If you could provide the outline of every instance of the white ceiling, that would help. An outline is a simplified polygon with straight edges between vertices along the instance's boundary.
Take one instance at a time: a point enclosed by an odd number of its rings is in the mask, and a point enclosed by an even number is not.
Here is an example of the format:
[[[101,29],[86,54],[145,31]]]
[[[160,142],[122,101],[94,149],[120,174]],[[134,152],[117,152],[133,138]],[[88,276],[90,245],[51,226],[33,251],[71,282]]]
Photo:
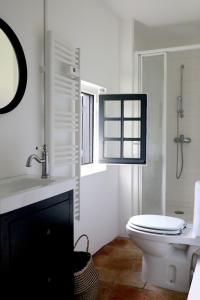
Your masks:
[[[146,25],[151,26],[156,26],[174,24],[190,22],[196,21],[200,20],[200,0],[104,0],[112,9],[118,15],[122,18],[132,18]]]

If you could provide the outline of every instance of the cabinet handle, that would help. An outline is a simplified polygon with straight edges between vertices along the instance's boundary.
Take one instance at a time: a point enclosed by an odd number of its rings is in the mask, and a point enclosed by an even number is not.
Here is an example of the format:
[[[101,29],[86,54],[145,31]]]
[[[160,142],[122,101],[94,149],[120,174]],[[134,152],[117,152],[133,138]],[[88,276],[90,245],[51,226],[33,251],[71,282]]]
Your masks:
[[[46,234],[49,235],[51,234],[51,229],[49,227],[46,231]]]

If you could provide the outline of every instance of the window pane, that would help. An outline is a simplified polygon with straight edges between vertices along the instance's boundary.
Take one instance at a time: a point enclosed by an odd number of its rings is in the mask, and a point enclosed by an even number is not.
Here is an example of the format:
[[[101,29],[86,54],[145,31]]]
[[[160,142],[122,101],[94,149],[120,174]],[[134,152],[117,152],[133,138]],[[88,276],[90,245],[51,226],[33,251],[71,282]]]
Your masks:
[[[121,136],[121,121],[105,121],[104,124],[104,136],[107,138],[120,138]]]
[[[121,117],[121,101],[105,101],[104,104],[104,116],[107,117],[116,118],[114,117],[119,118]]]
[[[131,164],[146,164],[146,120],[147,94],[110,94],[106,95],[104,94],[99,96],[100,102],[99,101],[100,113],[99,119],[100,129],[100,157],[99,161],[102,163]]]
[[[120,143],[121,145],[120,141],[105,141],[104,144],[104,157],[116,158],[120,158]]]
[[[123,157],[126,158],[140,158],[140,142],[138,141],[124,141],[123,146]]]
[[[127,118],[140,118],[141,116],[141,101],[137,100],[133,101],[134,100],[130,100],[128,101],[124,101],[124,117]]]
[[[82,164],[88,164],[93,162],[93,136],[94,120],[93,116],[94,110],[94,96],[89,94],[83,93],[81,94],[82,114],[82,148]]]
[[[141,122],[139,121],[124,121],[124,138],[140,138],[141,136]]]

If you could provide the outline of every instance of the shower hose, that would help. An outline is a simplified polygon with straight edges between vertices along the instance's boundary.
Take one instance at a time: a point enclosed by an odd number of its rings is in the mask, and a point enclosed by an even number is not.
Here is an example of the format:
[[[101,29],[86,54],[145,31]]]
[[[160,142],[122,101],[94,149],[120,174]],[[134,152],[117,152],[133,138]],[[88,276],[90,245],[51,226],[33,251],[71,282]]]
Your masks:
[[[183,142],[180,138],[178,142],[177,140],[176,151],[176,177],[178,180],[181,176],[183,169],[184,162],[183,153]],[[180,137],[180,136],[179,131],[179,114],[177,111],[177,137]],[[179,164],[180,161],[180,166]],[[179,156],[180,154],[180,158]]]

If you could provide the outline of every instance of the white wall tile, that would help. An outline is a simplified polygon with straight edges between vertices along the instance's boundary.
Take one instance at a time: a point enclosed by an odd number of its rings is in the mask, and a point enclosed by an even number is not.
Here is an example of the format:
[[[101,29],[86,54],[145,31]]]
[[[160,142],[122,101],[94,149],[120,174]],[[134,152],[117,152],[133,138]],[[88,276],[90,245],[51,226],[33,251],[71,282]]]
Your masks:
[[[199,157],[200,149],[200,135],[199,137],[200,122],[200,50],[173,53],[168,55],[168,91],[167,124],[167,194],[166,201],[167,213],[172,214],[177,209],[185,211],[184,217],[189,220],[193,214],[194,186],[196,180],[200,179],[200,161]],[[184,63],[183,80],[183,100],[184,118],[179,120],[180,128],[180,133],[192,138],[192,143],[183,145],[184,161],[184,169],[181,177],[178,181],[175,176],[176,168],[176,145],[173,141],[173,139],[176,135],[176,109],[177,105],[176,100],[180,93],[180,65]]]

